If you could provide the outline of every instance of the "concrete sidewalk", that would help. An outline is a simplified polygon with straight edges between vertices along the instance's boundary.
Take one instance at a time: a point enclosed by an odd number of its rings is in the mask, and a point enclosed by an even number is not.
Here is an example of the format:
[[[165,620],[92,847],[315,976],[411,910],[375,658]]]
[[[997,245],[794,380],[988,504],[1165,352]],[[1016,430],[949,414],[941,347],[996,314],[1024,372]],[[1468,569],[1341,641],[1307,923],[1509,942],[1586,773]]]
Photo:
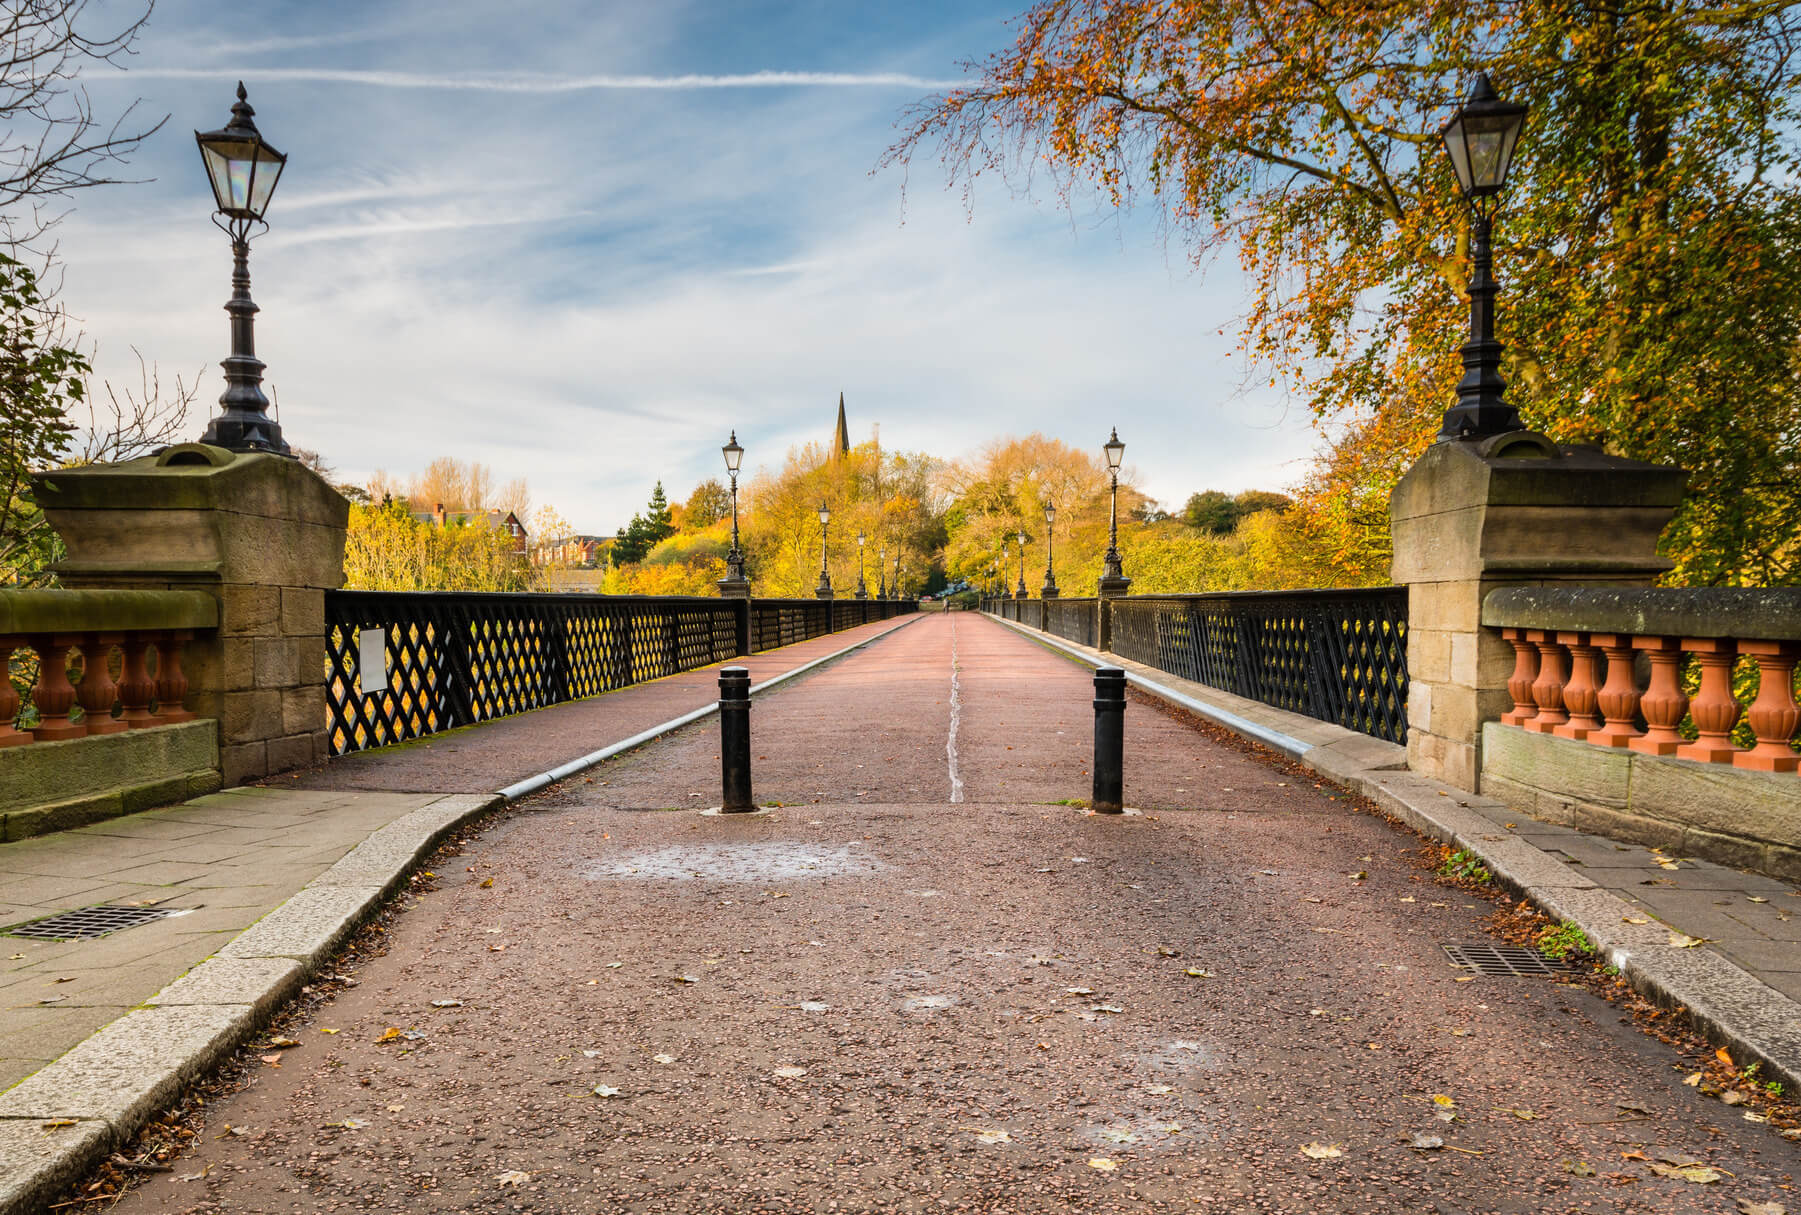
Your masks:
[[[268,1011],[285,999],[450,831],[507,801],[502,790],[717,701],[717,666],[337,761],[322,768],[48,836],[0,845],[0,926],[97,905],[149,907],[178,913],[85,942],[0,938],[0,1215],[32,1210],[126,1138],[188,1082],[248,1036]],[[875,640],[920,618],[910,614],[735,661],[758,683]]]
[[[1151,667],[1046,635],[1028,626],[989,617],[1086,665],[1122,667],[1134,686],[1263,743],[1360,795],[1424,835],[1473,854],[1493,873],[1555,918],[1573,921],[1640,991],[1668,1005],[1684,1007],[1702,1028],[1731,1047],[1734,1056],[1762,1060],[1766,1074],[1796,1090],[1801,1082],[1801,891],[1777,880],[1537,821],[1503,803],[1408,772],[1404,747],[1187,681]]]

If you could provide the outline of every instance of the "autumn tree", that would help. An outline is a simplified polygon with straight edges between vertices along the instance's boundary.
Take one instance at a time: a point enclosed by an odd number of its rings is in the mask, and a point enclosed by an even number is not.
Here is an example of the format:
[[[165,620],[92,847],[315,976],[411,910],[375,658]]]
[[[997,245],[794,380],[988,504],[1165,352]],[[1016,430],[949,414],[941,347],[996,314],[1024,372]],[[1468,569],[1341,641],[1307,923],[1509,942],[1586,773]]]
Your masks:
[[[919,585],[929,582],[945,538],[940,463],[930,455],[885,450],[872,440],[835,455],[823,444],[810,443],[790,450],[780,470],[759,470],[744,487],[742,527],[748,574],[758,595],[807,596],[816,588],[821,561],[819,509],[823,503],[832,510],[827,557],[833,586],[837,595],[855,594],[859,565],[858,533],[865,535],[862,566],[868,594],[876,595],[899,563]]]
[[[717,478],[710,478],[698,483],[683,505],[683,522],[686,527],[702,527],[730,517],[731,511],[731,498],[729,490]]]
[[[1252,288],[1241,338],[1255,361],[1309,402],[1334,439],[1301,504],[1333,569],[1356,581],[1387,545],[1386,514],[1371,511],[1433,436],[1459,376],[1470,222],[1436,135],[1479,68],[1508,96],[1533,105],[1496,233],[1509,395],[1529,424],[1557,438],[1688,469],[1690,494],[1664,539],[1678,580],[1699,583],[1794,581],[1801,573],[1801,512],[1794,509],[1800,461],[1801,201],[1793,63],[1801,9],[1771,0],[1715,5],[1679,0],[1640,3],[1401,0],[1379,6],[1292,0],[1039,0],[1019,20],[1016,44],[972,67],[979,78],[915,111],[888,161],[908,162],[936,147],[952,182],[966,189],[991,172],[1029,189],[1048,171],[1051,190],[1072,203],[1094,189],[1107,206],[1152,203],[1199,264],[1219,250],[1236,252]]]

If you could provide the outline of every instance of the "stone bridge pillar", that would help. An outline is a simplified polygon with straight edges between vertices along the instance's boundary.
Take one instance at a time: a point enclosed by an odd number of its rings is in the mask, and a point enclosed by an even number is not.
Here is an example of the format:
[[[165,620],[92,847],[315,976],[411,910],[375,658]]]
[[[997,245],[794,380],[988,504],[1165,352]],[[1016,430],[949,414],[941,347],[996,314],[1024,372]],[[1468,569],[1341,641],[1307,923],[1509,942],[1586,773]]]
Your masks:
[[[1481,770],[1481,724],[1499,717],[1513,705],[1505,686],[1515,664],[1512,647],[1479,624],[1484,597],[1495,588],[1523,584],[1648,585],[1670,565],[1657,554],[1658,539],[1680,501],[1686,476],[1681,470],[1610,456],[1595,447],[1557,446],[1540,434],[1518,430],[1482,440],[1437,442],[1403,477],[1391,499],[1394,581],[1409,586],[1408,665],[1408,757],[1413,771],[1476,792]]]
[[[224,784],[230,786],[327,760],[324,591],[341,587],[349,503],[316,474],[295,460],[263,453],[238,453],[198,443],[173,446],[152,457],[46,473],[34,478],[34,492],[69,553],[55,568],[63,584],[72,588],[199,589],[218,598],[221,624],[215,636],[196,638],[184,652],[191,710],[218,719]]]

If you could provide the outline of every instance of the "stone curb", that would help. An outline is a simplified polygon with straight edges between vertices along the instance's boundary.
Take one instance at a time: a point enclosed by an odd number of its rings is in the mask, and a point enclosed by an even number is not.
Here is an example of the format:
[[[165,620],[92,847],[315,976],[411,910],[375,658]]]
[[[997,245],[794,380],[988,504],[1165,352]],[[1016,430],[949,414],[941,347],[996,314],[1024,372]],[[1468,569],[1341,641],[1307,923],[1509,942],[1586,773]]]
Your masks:
[[[64,1188],[123,1145],[188,1083],[222,1061],[264,1023],[452,830],[506,802],[498,795],[444,795],[378,830],[314,880],[175,982],[0,1096],[0,1215],[36,1215]]]
[[[491,794],[445,794],[375,831],[328,869],[204,961],[145,1002],[0,1095],[0,1215],[39,1215],[59,1192],[117,1150],[190,1082],[216,1065],[250,1037],[453,830],[478,816],[717,709],[712,707],[663,724],[631,740]],[[879,641],[920,618],[916,614],[873,636],[771,678],[752,691],[772,688]]]
[[[1657,920],[1639,926],[1626,921],[1647,917],[1573,867],[1512,833],[1504,824],[1525,814],[1496,799],[1476,795],[1396,766],[1387,750],[1401,749],[1369,738],[1375,746],[1360,750],[1352,742],[1308,742],[1324,723],[1266,706],[1246,707],[1246,701],[1181,681],[1151,668],[1070,643],[1000,617],[988,617],[1087,664],[1124,667],[1134,685],[1186,708],[1198,699],[1217,704],[1199,709],[1210,721],[1268,745],[1267,734],[1282,735],[1276,749],[1322,776],[1366,798],[1420,834],[1475,855],[1497,878],[1553,917],[1575,923],[1638,992],[1666,1006],[1684,1009],[1700,1031],[1729,1049],[1738,1063],[1761,1062],[1765,1076],[1780,1081],[1791,1092],[1801,1087],[1801,1005],[1729,960],[1703,947],[1680,948],[1670,945],[1670,926]],[[1242,713],[1257,712],[1250,732],[1233,726]]]

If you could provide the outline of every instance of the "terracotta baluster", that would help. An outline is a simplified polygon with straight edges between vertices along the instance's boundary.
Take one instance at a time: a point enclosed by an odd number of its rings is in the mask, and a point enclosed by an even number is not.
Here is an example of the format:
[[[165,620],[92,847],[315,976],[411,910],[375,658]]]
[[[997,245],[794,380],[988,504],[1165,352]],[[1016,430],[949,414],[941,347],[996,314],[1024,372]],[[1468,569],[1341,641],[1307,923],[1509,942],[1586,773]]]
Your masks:
[[[1699,734],[1696,739],[1677,748],[1675,754],[1678,758],[1707,763],[1731,763],[1739,750],[1731,741],[1729,736],[1741,713],[1741,708],[1733,694],[1732,671],[1736,656],[1736,645],[1730,640],[1685,638],[1682,642],[1683,649],[1697,655],[1701,666],[1700,686],[1690,705],[1690,714]]]
[[[13,653],[26,645],[23,639],[12,637],[0,637],[0,747],[4,747],[27,744],[34,741],[31,734],[17,729],[15,723],[21,708],[21,699],[10,678],[10,666]]]
[[[1566,680],[1563,651],[1554,631],[1528,630],[1528,637],[1540,652],[1539,674],[1532,684],[1532,693],[1539,710],[1538,714],[1524,725],[1525,729],[1548,734],[1569,720],[1564,707],[1563,692]]]
[[[183,643],[191,638],[192,634],[186,631],[163,634],[157,638],[158,665],[157,686],[157,719],[160,723],[171,724],[194,720],[195,714],[185,709],[183,703],[189,685],[181,667],[181,651]]]
[[[38,742],[63,740],[81,737],[86,734],[86,728],[71,721],[70,711],[76,700],[76,690],[68,679],[66,666],[68,650],[79,642],[77,637],[38,635],[32,644],[39,661],[38,680],[33,692],[33,701],[38,711],[40,724],[31,731]]]
[[[1558,632],[1557,640],[1568,648],[1571,658],[1570,676],[1563,690],[1563,698],[1570,720],[1551,731],[1554,735],[1579,741],[1601,728],[1602,722],[1597,712],[1599,651],[1589,640],[1587,634],[1578,632]]]
[[[83,639],[84,668],[82,678],[77,687],[77,696],[84,710],[83,724],[88,735],[120,733],[130,729],[127,723],[112,717],[112,709],[118,699],[117,688],[109,669],[111,650],[122,638],[116,634],[91,634]]]
[[[123,711],[120,720],[129,728],[142,728],[161,724],[149,707],[156,694],[156,684],[149,674],[146,660],[151,641],[147,634],[132,634],[122,643],[123,661],[121,675],[118,685],[118,695]]]
[[[1760,771],[1793,773],[1801,769],[1801,758],[1789,744],[1801,723],[1801,707],[1797,706],[1793,688],[1794,670],[1801,657],[1801,642],[1739,641],[1738,653],[1752,656],[1759,666],[1758,694],[1746,711],[1746,718],[1758,741],[1751,749],[1733,755],[1734,766]]]
[[[1685,741],[1677,730],[1688,709],[1688,699],[1681,686],[1680,669],[1683,655],[1680,645],[1672,638],[1638,636],[1633,639],[1634,647],[1647,655],[1651,668],[1648,686],[1640,700],[1640,709],[1646,720],[1647,728],[1643,735],[1629,741],[1628,746],[1633,751],[1660,756],[1672,756]]]
[[[1532,684],[1538,669],[1538,650],[1526,638],[1525,631],[1517,628],[1502,629],[1503,637],[1514,647],[1516,658],[1515,668],[1506,685],[1514,703],[1513,709],[1500,717],[1501,724],[1521,726],[1536,715],[1537,707],[1532,698]]]
[[[1616,634],[1591,634],[1590,643],[1603,651],[1606,658],[1605,682],[1597,696],[1597,704],[1606,721],[1602,728],[1589,731],[1585,741],[1602,746],[1624,747],[1643,735],[1636,725],[1640,699],[1634,668],[1634,655],[1631,636]]]

